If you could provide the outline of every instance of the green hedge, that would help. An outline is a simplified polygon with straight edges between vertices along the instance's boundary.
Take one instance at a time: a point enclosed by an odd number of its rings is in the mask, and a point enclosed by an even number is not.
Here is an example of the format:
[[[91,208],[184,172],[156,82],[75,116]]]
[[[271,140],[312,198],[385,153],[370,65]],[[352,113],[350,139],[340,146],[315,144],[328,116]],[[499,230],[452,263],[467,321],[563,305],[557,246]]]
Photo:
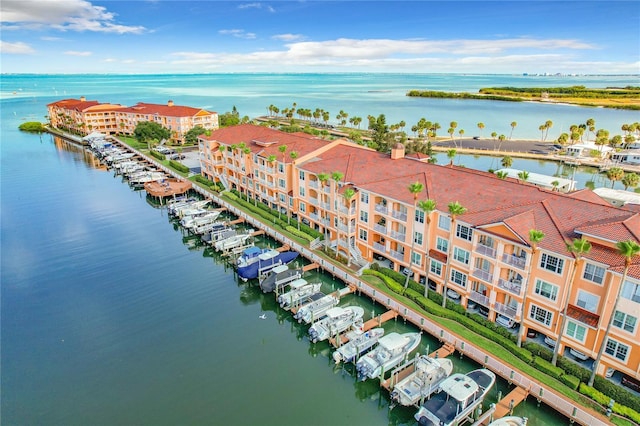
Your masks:
[[[580,392],[606,407],[608,406],[610,399],[614,399],[615,403],[612,409],[612,411],[630,419],[639,424],[640,424],[640,413],[633,409],[620,403],[619,401],[583,383],[581,383],[579,387]],[[635,407],[639,407],[637,404]]]
[[[614,383],[601,376],[596,376],[594,382],[594,388],[598,391],[613,399],[620,404],[630,407],[637,407],[640,411],[640,397],[637,396],[628,391],[621,386]]]
[[[292,234],[304,239],[308,240],[310,242],[314,240],[316,239],[312,236],[304,232],[296,230],[298,229],[290,225],[285,227],[285,229]]]
[[[183,164],[179,162],[172,160],[170,160],[169,163],[170,166],[176,170],[183,173],[187,173],[189,172],[189,168]]]
[[[574,390],[577,390],[579,385],[580,385],[581,381],[579,378],[572,375],[565,374],[560,377],[560,381],[569,387]]]
[[[163,161],[166,160],[166,156],[163,154],[154,150],[151,150],[149,154],[159,160]]]
[[[564,373],[562,369],[556,366],[553,366],[550,362],[545,360],[541,358],[534,358],[534,367],[544,373],[556,379],[560,379]]]

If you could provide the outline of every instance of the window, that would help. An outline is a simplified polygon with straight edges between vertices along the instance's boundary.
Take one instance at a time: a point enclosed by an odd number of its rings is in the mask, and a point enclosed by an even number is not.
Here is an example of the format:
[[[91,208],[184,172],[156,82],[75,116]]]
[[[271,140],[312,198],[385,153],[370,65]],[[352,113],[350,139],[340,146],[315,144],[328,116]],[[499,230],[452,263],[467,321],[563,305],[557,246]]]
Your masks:
[[[368,212],[360,210],[360,221],[366,223],[368,223]]]
[[[549,326],[551,323],[553,315],[552,312],[546,310],[539,307],[535,305],[531,305],[530,318],[547,326]]]
[[[284,173],[284,163],[279,163],[278,166],[278,170],[280,173]]]
[[[417,209],[415,213],[415,221],[419,223],[424,223],[425,216],[425,212],[421,210]]]
[[[594,282],[598,284],[602,284],[604,277],[605,269],[601,267],[587,263],[585,267],[583,278],[590,281]]]
[[[284,188],[286,187],[286,183],[284,179],[279,179],[278,182],[279,182],[279,186],[280,188]]]
[[[610,338],[607,341],[605,348],[605,352],[610,355],[622,361],[626,361],[629,351],[629,347]]]
[[[576,305],[588,311],[596,313],[598,308],[599,301],[599,297],[593,294],[587,292],[583,290],[579,290]]]
[[[359,239],[365,241],[367,241],[368,237],[367,231],[364,229],[359,229]]]
[[[281,203],[283,203],[287,200],[286,199],[284,194],[279,194],[279,199]]]
[[[362,203],[369,203],[369,194],[364,192],[361,192],[361,196],[360,199]]]
[[[449,217],[448,216],[440,215],[439,218],[438,223],[438,227],[441,229],[448,231],[450,230],[450,226],[451,222]]]
[[[540,267],[547,270],[558,274],[562,274],[563,266],[564,261],[560,258],[543,253],[541,257]]]
[[[423,234],[419,232],[414,232],[414,238],[413,240],[415,244],[422,245],[423,243]]]
[[[302,203],[302,201],[299,205],[299,210],[304,213],[305,211],[306,213],[306,207],[305,203]]]
[[[421,265],[421,259],[422,257],[420,253],[412,252],[411,259],[411,263],[417,265]]]
[[[586,335],[586,327],[583,326],[568,320],[566,328],[566,335],[575,339],[583,343]]]
[[[469,241],[471,241],[472,237],[472,231],[469,227],[459,224],[457,226],[456,232],[456,236],[462,239]]]
[[[442,252],[448,253],[448,240],[445,239],[440,237],[437,237],[436,249]]]
[[[306,180],[305,179],[305,172],[301,170],[300,172],[299,170],[299,179],[302,181]]]
[[[635,333],[635,327],[637,323],[637,318],[635,317],[620,311],[616,311],[614,315],[613,324],[614,326],[622,329],[631,333]]]
[[[304,197],[305,195],[305,188],[302,186],[300,186],[299,191],[301,197]]]
[[[625,281],[622,289],[621,296],[624,298],[640,303],[640,284],[633,283],[629,281]]]
[[[544,281],[537,279],[535,289],[535,293],[541,296],[549,299],[555,301],[557,297],[558,291],[558,287]]]
[[[454,269],[451,270],[451,274],[450,281],[451,281],[461,286],[466,288],[467,276],[467,275],[460,272]]]
[[[457,247],[454,247],[454,256],[453,254],[454,259],[464,264],[469,264],[469,252],[465,250],[461,249]]]
[[[441,276],[442,272],[442,263],[438,261],[432,259],[430,263],[430,272],[438,276]]]
[[[289,197],[289,204],[292,208],[294,204],[294,199],[293,197]]]

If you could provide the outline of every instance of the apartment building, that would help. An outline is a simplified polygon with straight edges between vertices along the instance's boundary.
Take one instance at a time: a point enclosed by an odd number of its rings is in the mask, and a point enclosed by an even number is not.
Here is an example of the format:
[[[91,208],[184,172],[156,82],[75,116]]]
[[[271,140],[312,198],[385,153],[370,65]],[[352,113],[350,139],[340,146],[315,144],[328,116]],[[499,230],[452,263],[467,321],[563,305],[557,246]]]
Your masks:
[[[523,336],[533,330],[555,340],[562,333],[560,354],[572,348],[595,359],[601,345],[606,345],[598,373],[603,375],[608,367],[640,379],[640,257],[633,258],[624,283],[625,258],[618,254],[614,243],[627,240],[640,241],[640,212],[630,207],[615,208],[587,189],[566,194],[544,189],[509,178],[503,180],[492,174],[459,167],[429,164],[422,155],[405,155],[402,145],[395,145],[390,156],[343,140],[326,141],[304,134],[289,134],[260,126],[242,125],[216,131],[199,139],[203,174],[285,213],[295,215],[329,237],[332,246],[355,262],[365,263],[384,258],[390,260],[396,270],[403,270],[440,293],[447,287],[463,306],[480,305],[488,312],[488,317],[506,324],[517,323]],[[576,238],[585,238],[593,245],[588,253],[577,255],[566,248]],[[453,218],[447,206],[455,201],[467,209]],[[421,200],[434,200],[435,211],[428,212],[416,207]],[[541,231],[545,237],[534,244],[529,239],[531,230]],[[416,197],[407,189],[417,181],[424,189]],[[605,328],[613,315],[613,322],[608,338],[604,343]],[[560,330],[565,302],[568,310],[564,330]],[[613,313],[614,303],[619,293],[620,299]]]
[[[169,101],[166,105],[159,104],[139,103],[130,107],[114,104],[99,103],[98,101],[87,101],[84,96],[79,99],[67,99],[55,102],[47,105],[49,118],[51,125],[58,128],[66,129],[82,134],[88,134],[92,132],[98,132],[106,134],[115,134],[132,135],[137,125],[143,121],[156,122],[171,131],[171,140],[175,143],[184,144],[186,133],[195,126],[200,126],[209,130],[214,130],[218,128],[218,117],[217,113],[193,107],[174,105],[173,101]]]

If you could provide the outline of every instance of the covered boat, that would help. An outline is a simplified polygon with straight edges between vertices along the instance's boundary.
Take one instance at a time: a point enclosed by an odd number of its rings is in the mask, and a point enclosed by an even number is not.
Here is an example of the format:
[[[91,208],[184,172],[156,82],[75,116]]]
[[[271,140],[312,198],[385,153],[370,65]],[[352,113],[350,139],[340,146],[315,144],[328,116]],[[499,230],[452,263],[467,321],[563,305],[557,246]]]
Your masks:
[[[347,306],[345,307],[335,307],[326,311],[326,316],[312,325],[309,330],[309,335],[312,342],[323,341],[335,336],[345,331],[353,328],[357,329],[362,327],[363,324],[362,319],[364,315],[364,308],[357,306]]]
[[[224,239],[216,241],[214,245],[215,250],[220,251],[227,251],[246,245],[251,237],[251,233],[247,232],[248,233],[240,233],[236,234]]]
[[[266,249],[259,253],[253,257],[243,257],[242,264],[238,263],[238,267],[237,271],[239,276],[245,281],[267,275],[272,270],[278,266],[287,265],[298,257],[298,253],[294,251],[288,251],[280,252],[274,249]]]
[[[304,278],[299,278],[289,283],[290,290],[280,295],[277,300],[281,308],[286,309],[287,310],[299,305],[308,298],[314,294],[320,292],[321,287],[321,283],[308,283]]]
[[[285,289],[286,286],[293,281],[302,277],[302,269],[291,269],[286,265],[280,265],[275,267],[265,276],[260,278],[260,287],[264,293],[272,292],[277,290],[279,292]]]
[[[436,394],[424,403],[414,417],[420,426],[449,426],[456,425],[463,419],[467,417],[480,405],[495,382],[496,377],[494,373],[486,369],[480,369],[469,372],[465,375],[458,373],[452,375],[441,383]]]
[[[414,371],[396,384],[391,393],[391,398],[393,402],[403,406],[413,406],[419,404],[437,390],[442,381],[449,377],[453,370],[453,365],[452,361],[446,358],[435,359],[425,355],[421,355],[416,358],[413,365]]]
[[[362,332],[359,330],[354,330],[347,333],[349,341],[333,352],[332,356],[336,363],[343,362],[354,362],[361,355],[369,351],[385,333],[384,328],[374,328],[368,331]]]
[[[407,333],[401,334],[393,332],[380,338],[376,347],[357,361],[356,366],[359,380],[364,380],[383,376],[385,372],[389,371],[401,363],[412,351],[416,349],[422,339],[420,333]]]
[[[309,303],[302,306],[299,309],[295,314],[294,317],[300,323],[305,322],[303,323],[309,324],[321,319],[325,316],[328,310],[336,306],[339,302],[339,298],[332,294],[331,294]]]

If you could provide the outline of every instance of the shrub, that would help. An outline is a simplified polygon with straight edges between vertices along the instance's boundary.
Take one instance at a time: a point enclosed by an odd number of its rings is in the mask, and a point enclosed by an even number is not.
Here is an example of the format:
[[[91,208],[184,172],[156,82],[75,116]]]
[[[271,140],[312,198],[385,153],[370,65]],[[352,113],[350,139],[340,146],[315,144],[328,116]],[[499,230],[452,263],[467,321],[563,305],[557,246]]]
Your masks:
[[[559,380],[563,373],[562,369],[556,366],[554,366],[549,362],[541,358],[534,358],[534,364],[535,368],[548,375]]]
[[[154,150],[151,150],[149,154],[159,160],[164,161],[166,158],[167,157],[163,154]]]
[[[561,376],[560,381],[562,382],[572,389],[575,390],[577,389],[581,382],[579,378],[572,375],[567,374],[563,374],[565,375]]]
[[[578,378],[583,382],[588,382],[591,375],[591,371],[584,368],[580,366],[568,359],[563,357],[559,357],[557,361],[557,366],[563,369],[568,375],[572,375]]]
[[[237,201],[238,200],[238,196],[232,191],[226,191],[222,193],[222,195],[233,201]]]
[[[370,265],[370,269],[371,269],[376,272],[380,270],[380,265],[377,263],[375,262]]]
[[[19,125],[19,130],[27,132],[36,133],[41,133],[45,131],[46,129],[44,125],[42,123],[38,122],[26,122]]]
[[[543,359],[547,361],[551,361],[553,356],[553,352],[546,347],[537,343],[531,342],[524,342],[523,347],[529,351],[534,355]]]
[[[589,397],[603,406],[608,406],[610,399],[614,399],[615,403],[612,409],[614,412],[630,419],[639,424],[640,424],[640,413],[632,408],[621,403],[617,400],[583,383],[581,383],[579,387],[579,392]],[[634,405],[631,407],[638,407],[638,405]],[[600,376],[596,376],[597,379]]]
[[[315,238],[301,231],[298,231],[296,227],[291,226],[287,226],[283,229],[285,229],[292,234],[304,239],[305,239],[310,242],[314,240]]]
[[[170,160],[169,163],[170,166],[176,170],[183,173],[187,173],[189,172],[189,168],[183,164],[179,162],[172,160]]]
[[[600,392],[613,399],[620,404],[630,407],[640,407],[640,397],[634,395],[622,387],[609,381],[605,378],[600,376],[596,376],[593,387]]]

